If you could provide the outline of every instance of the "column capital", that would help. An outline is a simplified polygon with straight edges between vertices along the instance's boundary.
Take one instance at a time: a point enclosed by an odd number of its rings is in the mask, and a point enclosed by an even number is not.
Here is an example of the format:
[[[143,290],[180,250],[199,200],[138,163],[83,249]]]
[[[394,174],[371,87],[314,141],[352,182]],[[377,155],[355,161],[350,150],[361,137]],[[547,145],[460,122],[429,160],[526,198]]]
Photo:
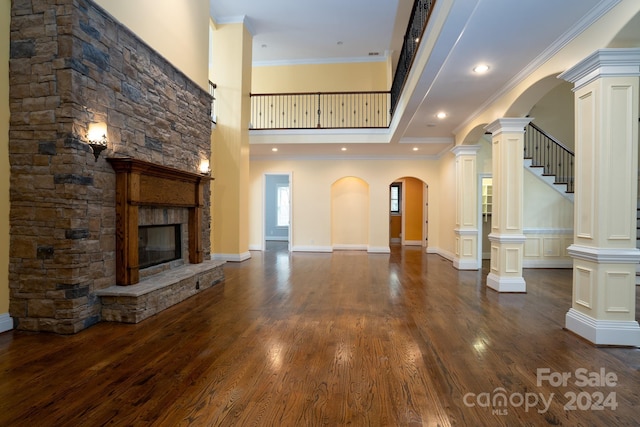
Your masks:
[[[479,145],[460,145],[453,147],[450,151],[457,157],[463,155],[476,155],[477,153],[481,148]]]
[[[513,118],[499,118],[494,121],[486,126],[485,129],[489,132],[495,135],[500,133],[507,132],[517,132],[524,133],[524,128],[534,119],[530,117],[515,117]]]
[[[569,69],[559,75],[558,77],[576,85],[574,90],[602,77],[625,76],[640,76],[640,48],[608,48],[598,50]]]

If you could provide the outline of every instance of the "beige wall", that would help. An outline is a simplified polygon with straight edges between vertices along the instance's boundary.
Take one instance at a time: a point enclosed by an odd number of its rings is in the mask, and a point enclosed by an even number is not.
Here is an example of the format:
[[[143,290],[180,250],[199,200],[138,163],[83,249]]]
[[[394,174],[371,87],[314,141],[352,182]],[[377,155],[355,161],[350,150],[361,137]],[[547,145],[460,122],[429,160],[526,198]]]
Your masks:
[[[97,4],[101,6],[175,66],[202,87],[208,90],[209,17],[209,2],[205,0],[193,0],[177,2],[173,0],[95,0]]]
[[[332,246],[335,248],[347,249],[354,248],[367,248],[368,244],[369,214],[369,187],[367,183],[361,179],[354,177],[344,177],[332,184],[331,204],[332,206],[331,226],[332,230]]]
[[[388,70],[387,63],[383,61],[375,62],[344,63],[324,64],[306,64],[279,66],[265,66],[253,67],[252,82],[252,93],[322,92],[341,91],[345,92],[356,91],[384,91],[389,90],[388,79]]]
[[[456,237],[454,231],[456,227],[456,198],[455,185],[456,179],[455,156],[453,153],[446,153],[442,158],[440,162],[439,175],[439,181],[442,188],[442,193],[439,203],[434,201],[432,195],[432,187],[429,183],[429,233],[428,250],[434,250],[448,258],[453,259],[455,252]],[[432,224],[433,218],[432,213],[435,208],[440,213],[441,219],[438,223]]]
[[[532,109],[529,115],[533,118],[533,123],[566,146],[573,150],[575,146],[574,139],[574,94],[572,90],[573,86],[571,83],[564,82],[551,90],[541,99],[537,103]]]
[[[430,189],[429,230],[435,236],[428,241],[430,245],[439,245],[436,230],[439,226],[440,214],[438,209],[440,192],[438,161],[434,160],[293,160],[271,161],[253,160],[251,164],[250,179],[250,249],[261,249],[263,232],[264,173],[292,173],[292,249],[297,250],[332,251],[332,214],[331,209],[332,185],[343,177],[357,177],[369,185],[369,207],[368,246],[371,252],[389,248],[389,185],[400,177],[407,176],[414,177],[427,183]]]
[[[8,67],[10,30],[10,20],[11,0],[0,0],[0,315],[8,313],[9,309],[9,296],[8,275],[9,253],[9,179],[10,181],[8,150],[9,106],[9,88]]]
[[[217,104],[217,125],[212,134],[213,143],[213,173],[215,180],[213,184],[212,235],[212,251],[216,257],[231,260],[240,260],[248,254],[248,210],[249,150],[249,134],[250,106],[249,99],[251,75],[252,37],[243,24],[228,24],[217,26],[214,37],[214,72],[218,79],[216,92]]]

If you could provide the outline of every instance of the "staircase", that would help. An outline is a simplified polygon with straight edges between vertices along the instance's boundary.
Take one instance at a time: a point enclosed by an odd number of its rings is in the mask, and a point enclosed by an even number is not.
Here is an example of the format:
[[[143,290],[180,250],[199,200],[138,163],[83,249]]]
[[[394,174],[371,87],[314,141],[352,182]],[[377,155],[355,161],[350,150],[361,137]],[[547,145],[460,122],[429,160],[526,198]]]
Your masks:
[[[574,185],[574,153],[566,146],[545,132],[534,124],[530,122],[525,129],[524,142],[524,154],[525,164],[533,173],[537,175],[545,182],[561,193],[566,198],[573,201]]]
[[[560,192],[567,198],[573,201],[574,185],[574,154],[570,149],[535,125],[531,123],[525,128],[524,151],[525,166],[545,182]],[[640,249],[640,197],[637,202],[636,239],[636,247]],[[640,263],[636,268],[636,285],[640,286]],[[639,189],[640,187],[640,176],[639,178]]]

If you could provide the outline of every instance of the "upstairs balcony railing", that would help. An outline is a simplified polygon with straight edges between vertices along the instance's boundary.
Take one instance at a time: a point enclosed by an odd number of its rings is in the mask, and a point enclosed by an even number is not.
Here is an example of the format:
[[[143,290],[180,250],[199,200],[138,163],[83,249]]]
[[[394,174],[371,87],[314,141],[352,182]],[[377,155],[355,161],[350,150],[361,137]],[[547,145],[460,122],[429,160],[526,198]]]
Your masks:
[[[356,92],[292,93],[273,93],[251,94],[251,129],[259,130],[294,129],[329,129],[352,128],[388,128],[394,111],[413,63],[415,55],[436,0],[415,0],[403,43],[390,91]]]
[[[436,0],[415,0],[406,32],[404,38],[392,84],[391,91],[391,112],[395,111],[396,106],[404,87],[407,78],[410,71],[420,42],[422,38],[432,10]]]
[[[256,130],[273,129],[329,129],[352,128],[388,128],[390,121],[390,93],[386,91],[373,91],[371,92],[339,92],[303,93],[251,94],[251,128]]]

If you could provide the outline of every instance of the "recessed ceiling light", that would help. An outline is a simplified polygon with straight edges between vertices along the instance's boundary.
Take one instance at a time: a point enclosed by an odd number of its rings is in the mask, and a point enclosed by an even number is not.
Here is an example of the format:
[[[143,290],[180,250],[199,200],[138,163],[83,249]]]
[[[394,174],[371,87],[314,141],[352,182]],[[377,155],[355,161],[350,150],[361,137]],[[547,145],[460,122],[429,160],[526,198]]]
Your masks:
[[[485,73],[489,70],[489,66],[485,64],[480,64],[476,66],[473,69],[474,72],[480,74]]]
[[[444,112],[438,112],[436,116],[439,119],[443,119],[447,117],[447,114]]]
[[[273,153],[274,152],[277,152],[278,150],[279,149],[275,147],[271,149]]]
[[[342,151],[347,151],[347,148],[346,147],[342,147],[341,150]]]
[[[339,41],[338,40],[337,45],[343,45],[343,41]]]
[[[419,150],[418,147],[413,147],[412,151],[413,150],[414,151],[418,151]]]

